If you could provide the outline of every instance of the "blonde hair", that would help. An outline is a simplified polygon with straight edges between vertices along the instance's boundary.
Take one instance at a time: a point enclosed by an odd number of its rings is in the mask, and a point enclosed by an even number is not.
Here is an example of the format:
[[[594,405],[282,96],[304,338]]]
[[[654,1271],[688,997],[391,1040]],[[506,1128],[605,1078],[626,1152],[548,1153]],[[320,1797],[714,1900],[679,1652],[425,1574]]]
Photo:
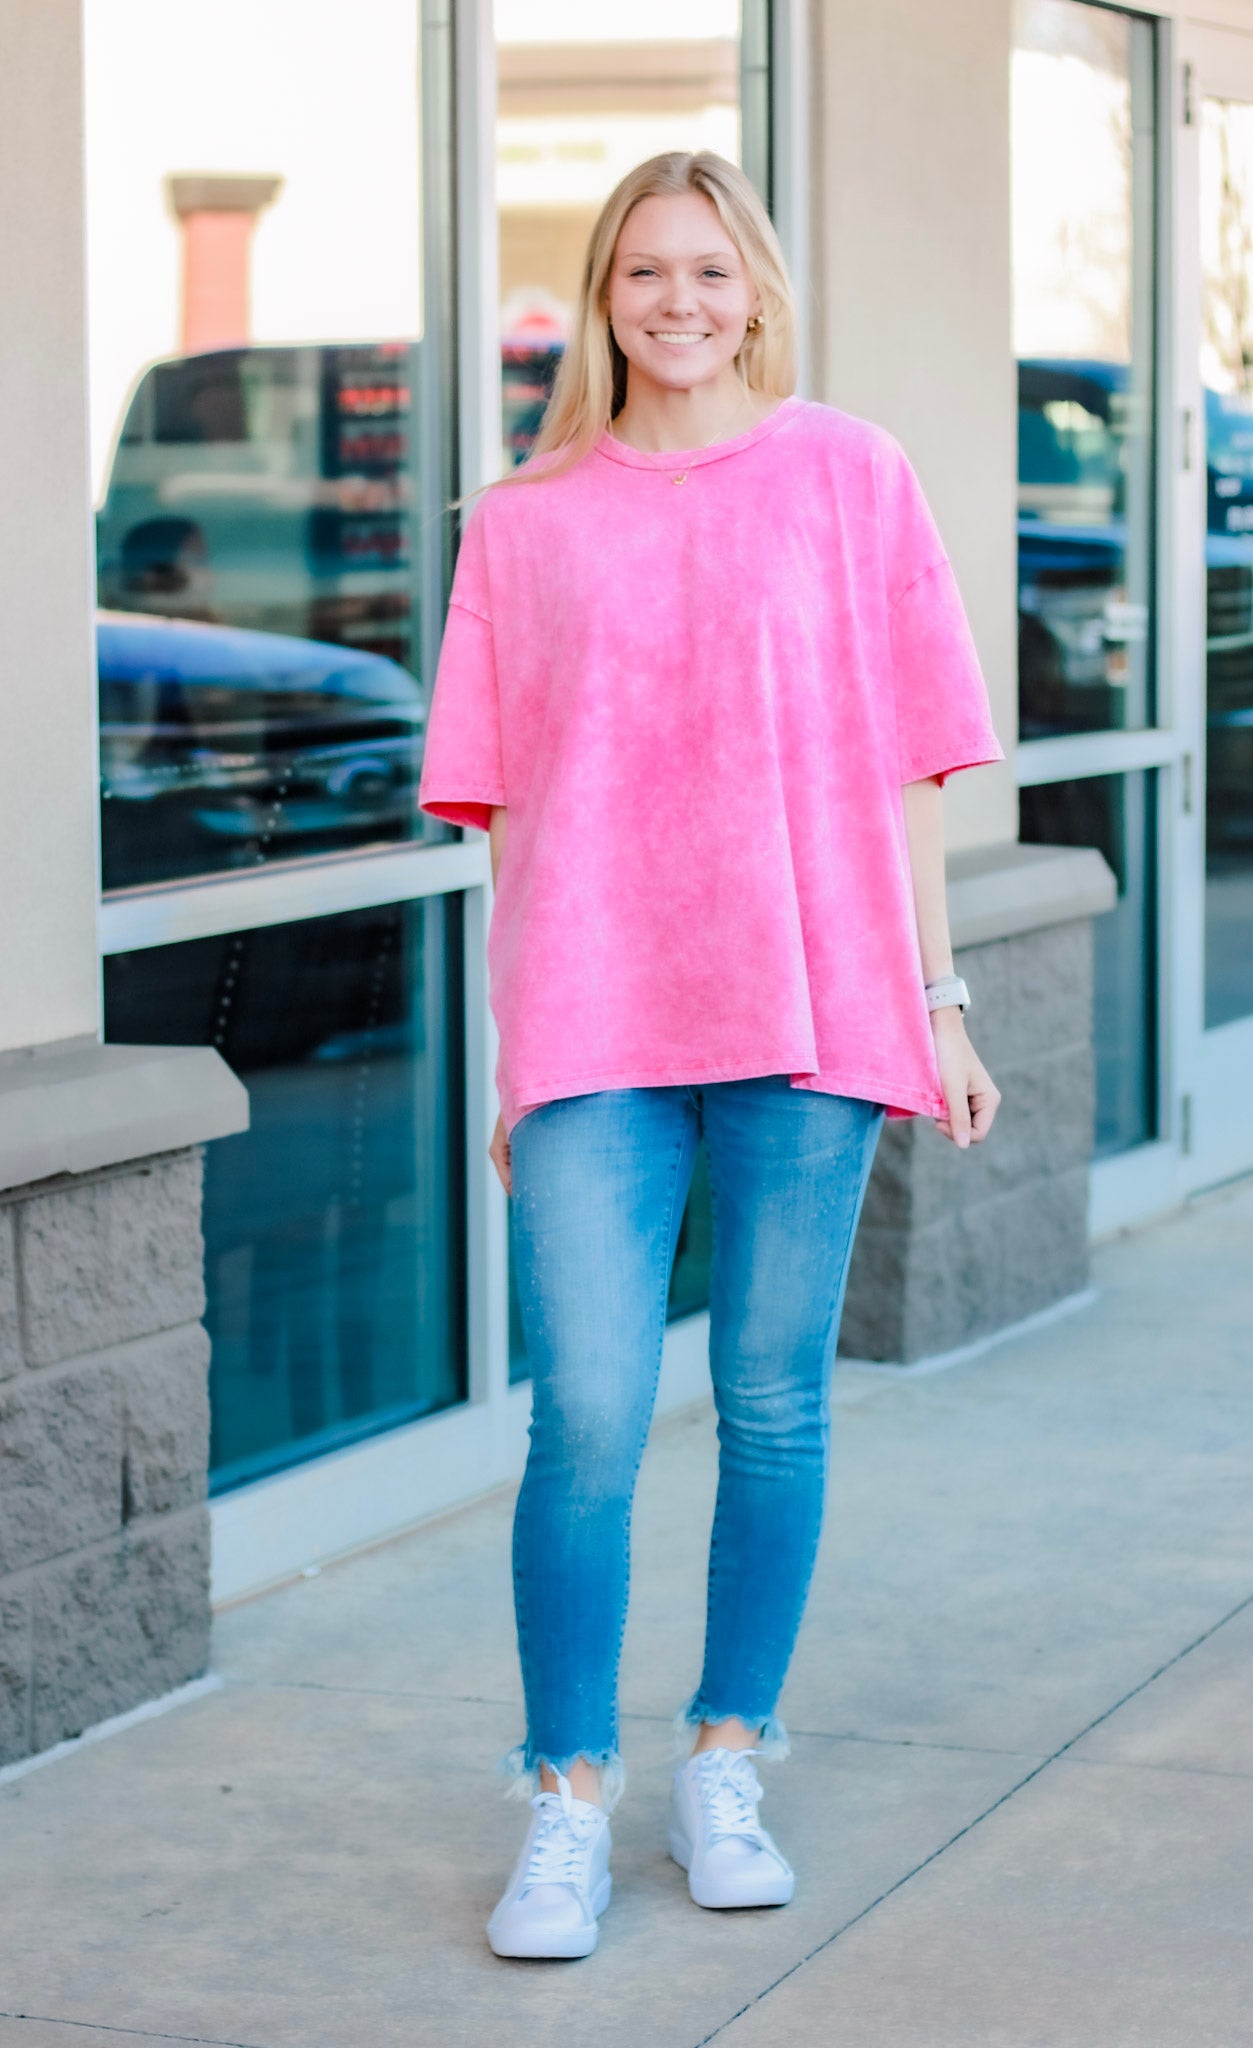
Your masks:
[[[537,437],[522,466],[480,489],[525,482],[560,473],[585,458],[625,402],[628,363],[608,325],[608,283],[619,236],[631,210],[643,199],[701,193],[711,201],[748,271],[761,302],[762,324],[748,330],[733,362],[745,391],[783,399],[793,393],[796,380],[795,305],[784,256],[768,212],[750,180],[738,166],[711,150],[663,152],[628,171],[606,199],[589,238],[571,330]]]

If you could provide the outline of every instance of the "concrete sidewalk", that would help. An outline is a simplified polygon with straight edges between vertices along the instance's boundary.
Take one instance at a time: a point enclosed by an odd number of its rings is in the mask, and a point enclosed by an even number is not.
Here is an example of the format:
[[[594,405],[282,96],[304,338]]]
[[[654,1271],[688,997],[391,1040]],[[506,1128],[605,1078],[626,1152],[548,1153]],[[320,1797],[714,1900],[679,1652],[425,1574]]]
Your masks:
[[[572,1964],[501,1963],[482,1935],[528,1815],[501,1797],[490,1766],[522,1732],[509,1580],[510,1494],[219,1616],[214,1660],[222,1688],[0,1784],[0,2042],[7,2048],[114,2048],[131,2038],[283,2048],[568,2044],[640,2048],[1232,2048],[1253,2038],[1253,1182],[1208,1194],[1179,1217],[1096,1250],[1093,1302],[941,1373],[907,1375],[841,1366],[831,1509],[806,1620],[782,1702],[794,1755],[763,1770],[764,1818],[798,1867],[797,1897],[788,1909],[702,1913],[663,1848],[672,1711],[697,1680],[716,1449],[711,1406],[656,1426],[641,1472],[622,1698],[628,1792],[615,1817],[615,1893],[595,1956]]]

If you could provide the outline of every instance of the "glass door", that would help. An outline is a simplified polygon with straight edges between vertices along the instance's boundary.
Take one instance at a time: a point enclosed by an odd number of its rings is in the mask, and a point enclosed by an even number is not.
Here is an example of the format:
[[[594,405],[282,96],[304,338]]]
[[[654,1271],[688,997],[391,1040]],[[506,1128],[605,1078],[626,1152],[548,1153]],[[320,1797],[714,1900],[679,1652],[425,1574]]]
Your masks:
[[[1183,1138],[1190,1184],[1204,1186],[1253,1164],[1253,795],[1253,37],[1209,29],[1190,31],[1183,53],[1179,337],[1181,437],[1180,500],[1179,676],[1193,744],[1193,771],[1184,798],[1188,835],[1180,935],[1190,970],[1181,975],[1190,1013],[1183,1027],[1191,1074],[1184,1098]]]
[[[1177,742],[1159,703],[1159,439],[1158,428],[1162,51],[1158,25],[1140,13],[1076,0],[1013,0],[1011,65],[1011,171],[1013,314],[1018,399],[1019,837],[1025,842],[1095,848],[1118,884],[1115,905],[1095,920],[1093,1026],[1095,1068],[1094,1227],[1124,1215],[1146,1184],[1145,1157],[1173,1172],[1173,1153],[1164,1141],[1158,1016],[1160,812]]]

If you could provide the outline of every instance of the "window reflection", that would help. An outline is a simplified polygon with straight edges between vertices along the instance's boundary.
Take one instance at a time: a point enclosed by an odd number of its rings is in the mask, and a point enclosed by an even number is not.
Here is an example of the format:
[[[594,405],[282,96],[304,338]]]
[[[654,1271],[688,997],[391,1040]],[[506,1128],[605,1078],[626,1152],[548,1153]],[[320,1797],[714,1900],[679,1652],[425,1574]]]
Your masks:
[[[1012,85],[1013,273],[1019,416],[1018,529],[1020,736],[1023,740],[1079,731],[1143,726],[1153,718],[1152,682],[1154,133],[1153,32],[1149,22],[1075,0],[1015,0]]]
[[[1253,242],[1253,105],[1206,98],[1201,111],[1202,378],[1205,391],[1205,435],[1207,455],[1206,792],[1205,1026],[1222,1025],[1253,1014],[1253,303],[1250,296],[1250,247]]]
[[[417,347],[394,345],[223,350],[157,364],[143,374],[127,411],[97,516],[103,879],[109,889],[420,835],[416,798],[425,721],[410,540],[410,397]]]
[[[98,616],[103,875],[107,889],[260,864],[270,858],[322,852],[409,836],[426,714],[414,678],[396,663],[348,648],[286,636],[102,610]]]
[[[86,0],[89,307],[101,677],[103,876],[110,889],[446,832],[416,810],[424,719],[422,551],[445,489],[421,396],[434,373],[423,332],[417,0],[217,0],[209,35],[202,12],[139,0]]]
[[[106,1030],[113,1042],[215,1045],[250,1091],[251,1128],[206,1148],[204,1219],[208,1327],[211,1336],[212,1482],[216,1491],[465,1398],[464,1100],[461,1068],[462,898],[456,894],[133,952],[105,961]]]

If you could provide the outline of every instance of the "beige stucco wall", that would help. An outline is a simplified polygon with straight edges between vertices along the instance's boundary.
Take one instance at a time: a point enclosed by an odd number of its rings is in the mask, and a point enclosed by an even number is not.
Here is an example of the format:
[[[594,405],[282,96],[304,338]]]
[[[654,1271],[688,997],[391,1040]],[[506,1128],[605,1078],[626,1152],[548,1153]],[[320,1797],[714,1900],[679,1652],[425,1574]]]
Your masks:
[[[0,367],[0,877],[0,1050],[95,1032],[98,1016],[95,681],[92,614],[94,584],[85,385],[81,50],[78,0],[0,0],[0,277],[3,281],[3,340]]]
[[[811,343],[813,395],[883,423],[900,439],[916,467],[955,566],[986,675],[996,728],[1008,755],[1016,739],[1016,390],[1011,323],[1009,147],[1010,0],[953,0],[929,9],[914,0],[814,0],[813,137]],[[954,776],[945,793],[947,843],[954,849],[1016,838],[1018,809],[1010,762]]]

